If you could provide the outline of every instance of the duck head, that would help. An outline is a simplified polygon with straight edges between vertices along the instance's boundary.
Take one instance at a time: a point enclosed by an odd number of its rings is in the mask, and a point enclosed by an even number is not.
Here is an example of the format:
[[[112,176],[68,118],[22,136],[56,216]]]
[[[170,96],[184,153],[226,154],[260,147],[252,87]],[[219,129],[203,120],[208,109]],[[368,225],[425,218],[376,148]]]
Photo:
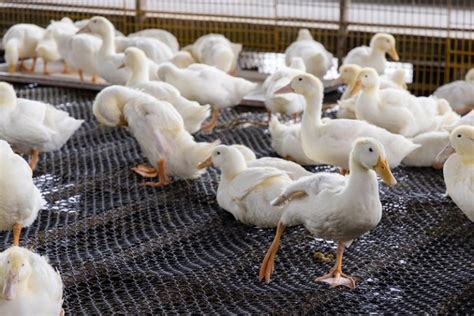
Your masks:
[[[333,81],[333,85],[344,84],[348,85],[348,89],[351,89],[355,83],[358,75],[361,69],[363,69],[359,66],[354,64],[345,64],[340,66],[339,71],[339,77]]]
[[[289,84],[281,88],[275,92],[276,94],[283,93],[295,93],[300,94],[307,97],[312,96],[318,95],[322,98],[324,90],[323,86],[320,80],[314,76],[310,74],[301,74],[293,78]]]
[[[10,107],[15,106],[16,102],[16,93],[13,87],[13,86],[8,83],[4,82],[0,82],[0,107]]]
[[[114,34],[115,30],[115,29],[112,23],[104,17],[100,16],[96,16],[92,18],[91,18],[86,25],[77,32],[78,34],[83,33],[89,33],[96,34],[103,37],[109,34]]]
[[[396,41],[393,35],[385,33],[376,33],[371,40],[370,46],[381,51],[388,53],[391,58],[396,61],[398,61],[399,57],[398,53],[396,49]]]
[[[147,61],[147,58],[145,54],[141,49],[134,47],[128,47],[124,52],[124,61],[123,65],[118,68],[120,68],[127,67],[133,70],[137,69],[141,66],[145,66]]]
[[[300,29],[298,32],[297,41],[304,40],[313,40],[313,38],[309,29],[303,28],[305,29]]]
[[[356,81],[353,86],[350,92],[350,96],[353,96],[357,94],[361,89],[365,91],[376,89],[378,89],[380,82],[379,76],[375,70],[376,69],[370,68],[362,68],[357,76]]]
[[[397,182],[392,173],[389,165],[387,161],[385,151],[383,145],[377,140],[373,138],[360,138],[355,141],[350,155],[351,167],[357,164],[363,168],[369,170],[374,170],[388,186],[394,186]]]
[[[7,250],[8,252],[1,264],[3,267],[4,277],[4,281],[2,291],[2,297],[6,300],[14,300],[19,292],[28,282],[29,277],[31,276],[32,270],[28,254],[24,249],[15,246]]]
[[[223,176],[227,178],[232,178],[238,173],[243,170],[247,167],[245,159],[241,152],[236,147],[224,145],[219,145],[212,151],[211,156],[204,161],[199,164],[197,168],[201,169],[212,166],[214,166],[221,169]]]
[[[94,115],[100,124],[111,127],[124,127],[128,125],[128,124],[123,114],[123,108],[125,104],[125,96],[128,91],[134,92],[129,88],[118,86],[111,86],[102,90],[96,97],[94,101],[92,109]]]
[[[436,158],[436,164],[440,166],[449,158],[449,156],[455,152],[461,157],[463,161],[470,164],[474,164],[474,126],[467,125],[463,125],[456,128],[451,132],[450,136],[450,140],[448,144],[443,151],[440,152]]]

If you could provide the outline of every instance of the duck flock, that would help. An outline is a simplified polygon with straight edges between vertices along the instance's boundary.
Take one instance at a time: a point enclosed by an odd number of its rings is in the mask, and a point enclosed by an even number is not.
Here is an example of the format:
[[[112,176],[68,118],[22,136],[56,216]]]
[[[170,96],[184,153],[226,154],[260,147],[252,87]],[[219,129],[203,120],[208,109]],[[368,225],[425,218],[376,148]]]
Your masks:
[[[324,88],[321,80],[332,66],[334,56],[305,29],[300,30],[297,38],[286,50],[286,65],[268,77],[260,88],[264,91],[273,150],[283,158],[265,157],[258,159],[250,148],[240,144],[221,145],[219,139],[212,142],[196,142],[192,133],[212,130],[218,122],[220,110],[239,104],[247,94],[258,88],[256,83],[235,76],[238,56],[243,47],[218,34],[208,34],[180,50],[178,41],[171,33],[158,29],[143,30],[125,37],[104,17],[97,16],[90,19],[74,22],[68,18],[52,22],[46,29],[30,24],[18,24],[11,27],[4,36],[5,61],[10,72],[34,70],[37,58],[43,59],[43,74],[49,75],[48,63],[63,60],[65,72],[77,72],[80,79],[95,82],[101,78],[111,84],[96,96],[92,109],[97,122],[111,128],[125,128],[138,142],[146,163],[131,167],[132,171],[147,179],[146,186],[173,186],[173,180],[198,178],[211,166],[221,169],[221,176],[216,198],[219,205],[241,222],[263,228],[277,228],[274,239],[262,261],[258,274],[261,281],[269,282],[275,269],[275,258],[285,226],[303,225],[312,235],[337,242],[336,264],[328,273],[315,279],[333,286],[357,287],[354,279],[342,271],[343,252],[354,240],[376,227],[382,216],[377,174],[388,187],[398,184],[391,171],[399,165],[442,168],[448,195],[471,222],[474,218],[474,68],[467,72],[465,80],[456,81],[438,88],[432,97],[418,97],[407,91],[404,70],[385,76],[386,54],[398,62],[395,37],[381,32],[374,35],[369,45],[353,48],[344,60],[335,83],[345,84],[347,88],[338,103],[337,119],[322,118]],[[13,231],[13,246],[0,253],[0,315],[62,315],[63,285],[59,274],[44,257],[20,246],[21,229],[32,224],[46,203],[32,178],[40,153],[59,150],[83,123],[51,105],[38,101],[18,98],[12,85],[0,82],[0,230]],[[311,173],[300,165],[326,164],[340,168],[340,173]],[[281,113],[280,120],[292,115],[294,122],[281,123],[278,117]],[[32,59],[31,67],[26,67],[24,59]]]

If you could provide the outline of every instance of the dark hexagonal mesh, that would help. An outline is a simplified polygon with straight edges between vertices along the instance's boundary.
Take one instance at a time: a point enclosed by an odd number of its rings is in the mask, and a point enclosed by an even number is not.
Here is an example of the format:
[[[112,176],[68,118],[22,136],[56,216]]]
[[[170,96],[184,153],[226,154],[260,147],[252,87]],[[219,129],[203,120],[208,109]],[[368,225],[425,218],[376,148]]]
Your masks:
[[[22,233],[22,245],[46,255],[61,272],[65,285],[65,309],[67,314],[128,313],[223,313],[354,312],[358,313],[383,312],[473,313],[473,292],[474,226],[444,193],[443,172],[430,169],[398,168],[393,172],[400,183],[393,190],[381,185],[381,197],[384,208],[383,219],[378,227],[355,242],[345,253],[344,270],[358,279],[358,286],[354,291],[342,288],[331,289],[312,280],[328,271],[334,262],[319,262],[313,254],[318,251],[334,254],[335,244],[312,238],[303,228],[289,228],[284,234],[272,282],[268,285],[257,281],[258,268],[275,232],[246,226],[235,221],[231,215],[218,207],[215,197],[219,175],[217,169],[211,169],[198,180],[178,180],[165,188],[148,188],[140,185],[145,181],[129,170],[133,165],[144,162],[137,144],[125,130],[98,127],[90,111],[94,93],[66,89],[25,86],[18,91],[20,96],[49,102],[87,121],[61,151],[42,155],[34,180],[48,201],[48,207],[41,212],[36,222]],[[255,150],[258,156],[273,155],[268,134],[263,127],[240,125],[230,129],[219,129],[212,135],[197,135],[198,140],[212,140],[218,137],[225,143],[243,143]],[[265,113],[230,110],[221,119],[228,122],[237,119],[264,120]],[[2,233],[5,248],[11,243],[10,233]],[[312,170],[328,170],[327,166]]]

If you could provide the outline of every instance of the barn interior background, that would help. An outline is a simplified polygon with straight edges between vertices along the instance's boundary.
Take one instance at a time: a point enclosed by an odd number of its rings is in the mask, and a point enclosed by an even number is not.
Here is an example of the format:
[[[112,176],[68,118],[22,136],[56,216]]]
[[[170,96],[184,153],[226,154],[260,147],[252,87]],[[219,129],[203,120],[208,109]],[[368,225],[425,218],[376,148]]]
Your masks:
[[[401,59],[414,75],[409,86],[411,91],[417,94],[429,94],[443,83],[462,78],[474,61],[474,3],[469,0],[395,0],[391,1],[359,0],[188,0],[67,0],[31,1],[0,1],[0,33],[4,32],[11,24],[23,22],[47,26],[51,19],[59,19],[67,15],[75,20],[87,18],[93,15],[103,15],[112,21],[118,29],[126,34],[145,28],[163,28],[175,34],[182,47],[191,43],[200,36],[212,32],[221,33],[234,42],[243,43],[244,51],[281,52],[296,38],[297,30],[302,27],[310,28],[315,39],[321,42],[339,58],[345,55],[351,48],[368,43],[374,32],[389,32],[396,36],[398,49]]]

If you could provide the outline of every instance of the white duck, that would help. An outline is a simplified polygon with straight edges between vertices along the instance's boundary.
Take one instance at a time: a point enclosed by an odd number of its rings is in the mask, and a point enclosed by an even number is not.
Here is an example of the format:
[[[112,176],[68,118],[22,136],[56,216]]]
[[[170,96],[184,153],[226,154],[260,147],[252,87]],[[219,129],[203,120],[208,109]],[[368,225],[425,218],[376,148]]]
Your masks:
[[[443,173],[448,195],[472,222],[474,219],[474,132],[474,126],[468,126],[464,125],[458,127],[451,132],[449,144],[438,156],[438,160],[442,161],[447,160],[444,164]]]
[[[202,104],[210,104],[213,108],[211,121],[202,129],[206,130],[211,130],[217,124],[219,115],[219,110],[225,108],[238,105],[244,97],[257,87],[257,84],[244,79],[232,76],[214,67],[203,64],[193,64],[182,70],[169,62],[160,66],[158,73],[161,80],[170,84],[177,88],[184,97],[190,100],[196,101]]]
[[[85,26],[79,30],[79,33],[91,33],[99,36],[102,40],[102,44],[96,56],[97,68],[98,74],[108,82],[112,84],[117,84],[124,85],[130,76],[129,70],[124,68],[119,68],[123,63],[124,56],[123,53],[116,53],[115,40],[115,29],[112,23],[103,17],[97,16],[92,18],[91,18]],[[158,79],[157,73],[158,69],[158,65],[152,61],[148,59],[150,67],[150,80]]]
[[[197,101],[190,101],[181,96],[180,92],[174,87],[166,82],[154,81],[149,81],[148,68],[149,64],[145,55],[140,49],[133,47],[128,47],[124,53],[124,65],[130,69],[131,75],[126,84],[126,86],[138,89],[160,100],[166,101],[173,105],[183,118],[186,129],[189,133],[194,133],[200,130],[202,123],[210,114],[210,105],[201,106]]]
[[[291,79],[297,75],[305,73],[305,66],[302,58],[296,56],[292,61],[290,67],[284,67],[266,78],[262,87],[265,94],[265,99],[264,103],[268,113],[268,120],[270,121],[272,117],[272,113],[280,113],[288,115],[293,115],[294,119],[296,120],[300,113],[304,111],[305,103],[304,97],[300,95],[292,93],[282,94],[276,94],[275,92],[287,84]]]
[[[351,50],[344,59],[343,64],[355,64],[364,67],[370,67],[375,69],[379,74],[383,74],[385,70],[386,62],[385,54],[388,53],[393,60],[398,61],[399,57],[396,48],[396,41],[393,35],[385,33],[377,33],[372,38],[370,42],[370,47],[364,46],[357,47]]]
[[[244,145],[238,144],[234,144],[230,146],[238,149],[240,153],[244,158],[249,168],[258,167],[272,167],[286,172],[290,179],[295,180],[305,176],[311,175],[313,174],[302,167],[302,166],[294,162],[279,158],[273,157],[264,157],[257,159],[255,153],[248,147]]]
[[[34,170],[38,161],[40,152],[48,152],[60,149],[80,126],[84,121],[71,118],[67,112],[60,110],[49,104],[41,102],[16,97],[15,91],[11,85],[4,82],[0,82],[0,138],[9,142],[16,151],[32,156],[30,163],[31,168]]]
[[[327,72],[331,68],[333,61],[333,55],[329,52],[326,49],[322,44],[314,40],[309,30],[307,29],[300,29],[296,41],[291,44],[285,51],[285,57],[286,65],[291,65],[293,58],[298,57],[303,59],[307,72],[321,79],[322,79]]]
[[[227,39],[224,35],[218,34],[208,34],[198,38],[192,45],[186,47],[185,49],[189,51],[197,62],[213,66],[227,73],[232,73],[236,71],[238,57],[242,49],[242,44],[233,43]]]
[[[46,202],[42,197],[40,192],[36,187],[32,179],[32,171],[27,162],[20,156],[14,153],[10,146],[7,142],[0,140],[0,231],[13,230],[13,245],[19,245],[20,235],[22,227],[28,227],[36,220],[39,210],[45,206]]]
[[[355,106],[357,95],[352,96],[350,95],[356,85],[358,74],[363,68],[354,64],[343,64],[339,69],[339,76],[333,83],[332,85],[345,84],[346,88],[342,95],[340,100],[338,101],[339,109],[336,115],[340,118],[356,119],[355,110]],[[397,70],[390,80],[382,77],[380,79],[380,89],[392,88],[397,89],[406,89],[406,85],[404,81],[404,76],[405,72],[402,70]],[[400,77],[402,75],[402,80]]]
[[[441,98],[446,99],[454,110],[461,115],[466,113],[474,109],[474,67],[466,73],[465,80],[458,80],[444,85],[440,87],[434,92],[434,96]]]
[[[168,61],[174,56],[174,53],[169,46],[161,41],[154,38],[148,37],[143,37],[140,36],[136,37],[115,37],[115,44],[117,52],[123,52],[126,48],[131,47],[136,47],[142,50],[149,59],[158,64],[163,62]]]
[[[69,67],[77,70],[80,80],[84,82],[84,74],[87,74],[91,76],[91,80],[94,84],[97,79],[98,68],[96,56],[102,44],[101,38],[88,34],[80,34],[64,32],[60,29],[54,29],[52,32],[58,47],[58,51],[65,63],[64,70],[65,74],[69,72]]]
[[[302,165],[318,165],[319,163],[307,157],[303,150],[301,139],[301,123],[289,125],[287,125],[280,123],[277,117],[273,116],[269,126],[269,130],[271,137],[271,143],[272,147],[278,155],[288,160],[290,160]]]
[[[449,125],[460,117],[453,112],[448,103],[442,99],[435,99],[431,97],[416,97],[410,94],[408,91],[396,89],[389,89],[380,90],[380,80],[376,71],[371,68],[364,68],[359,73],[356,84],[353,88],[352,93],[360,88],[363,89],[356,100],[355,113],[357,118],[386,129],[391,132],[405,136],[412,137],[421,133],[431,131],[438,130],[444,125]]]
[[[292,181],[285,171],[271,167],[247,167],[247,164],[243,156],[237,148],[230,146],[220,145],[215,148],[208,159],[199,164],[200,169],[211,166],[218,167],[221,171],[221,177],[217,191],[217,201],[220,206],[232,214],[239,221],[260,227],[275,227],[282,213],[281,209],[271,206],[270,202],[280,194],[285,186],[289,185]]]
[[[63,298],[63,283],[60,274],[48,263],[48,259],[37,254],[25,248],[13,246],[0,253],[0,288],[3,292],[0,296],[0,314],[5,316],[22,315],[53,315],[55,316],[64,315],[64,310],[62,310]]]
[[[403,158],[420,146],[412,143],[411,141],[400,135],[393,134],[383,129],[363,121],[355,120],[341,119],[331,120],[329,119],[321,120],[321,114],[323,95],[323,87],[321,81],[315,77],[309,74],[296,76],[289,85],[281,89],[280,92],[295,92],[303,95],[306,100],[306,108],[303,114],[301,133],[302,146],[305,153],[310,159],[323,163],[337,166],[346,170],[349,166],[349,157],[353,142],[359,137],[372,137],[378,140],[383,144],[386,151],[388,160],[392,168],[398,166]]]
[[[413,143],[422,145],[403,159],[402,164],[406,166],[419,167],[431,167],[438,169],[442,168],[444,162],[437,161],[436,157],[446,146],[449,142],[450,132],[460,125],[467,125],[474,126],[474,111],[471,111],[470,113],[464,116],[449,126],[445,126],[442,130],[423,133],[416,136],[412,139]]]
[[[55,37],[53,32],[61,32],[67,34],[72,34],[76,33],[78,29],[74,25],[72,20],[67,17],[65,17],[59,21],[52,20],[47,28],[43,38],[39,41],[35,49],[37,57],[43,59],[43,74],[48,76],[48,68],[47,70],[48,63],[57,61],[61,59],[61,57]]]
[[[171,33],[165,30],[161,29],[145,29],[134,33],[129,34],[128,36],[129,38],[142,37],[146,37],[153,38],[157,40],[159,40],[167,45],[175,55],[179,50],[179,43],[176,37]]]
[[[99,122],[108,126],[120,126],[127,125],[130,132],[135,138],[152,167],[141,165],[131,169],[146,178],[153,178],[159,176],[159,182],[148,182],[144,185],[153,186],[161,186],[170,183],[168,176],[176,176],[186,179],[198,178],[204,171],[197,169],[197,165],[209,156],[212,149],[218,145],[219,141],[212,143],[197,143],[189,133],[185,130],[182,118],[172,105],[167,102],[158,100],[150,95],[130,88],[118,86],[111,86],[101,91],[96,98],[93,105],[93,113]]]
[[[8,67],[8,71],[13,74],[16,70],[16,66],[19,60],[20,62],[20,69],[25,70],[30,72],[35,70],[37,56],[35,50],[38,43],[44,36],[45,29],[33,24],[16,24],[8,29],[2,39],[3,47],[5,51],[5,61]],[[33,58],[33,63],[30,69],[25,68],[22,61],[27,58]]]
[[[293,182],[273,201],[271,205],[281,205],[288,201],[277,227],[276,235],[260,267],[259,276],[260,280],[270,281],[271,275],[274,270],[274,260],[280,244],[281,236],[286,226],[295,225],[303,225],[312,234],[321,238],[337,241],[337,251],[336,264],[328,273],[315,280],[325,282],[333,286],[343,285],[355,289],[355,281],[342,272],[342,259],[345,246],[351,244],[353,240],[375,228],[381,220],[382,214],[382,207],[379,196],[379,191],[376,172],[388,186],[396,185],[396,181],[391,172],[383,146],[380,142],[372,138],[360,138],[355,141],[350,156],[350,175],[346,177],[332,173],[319,173]]]

